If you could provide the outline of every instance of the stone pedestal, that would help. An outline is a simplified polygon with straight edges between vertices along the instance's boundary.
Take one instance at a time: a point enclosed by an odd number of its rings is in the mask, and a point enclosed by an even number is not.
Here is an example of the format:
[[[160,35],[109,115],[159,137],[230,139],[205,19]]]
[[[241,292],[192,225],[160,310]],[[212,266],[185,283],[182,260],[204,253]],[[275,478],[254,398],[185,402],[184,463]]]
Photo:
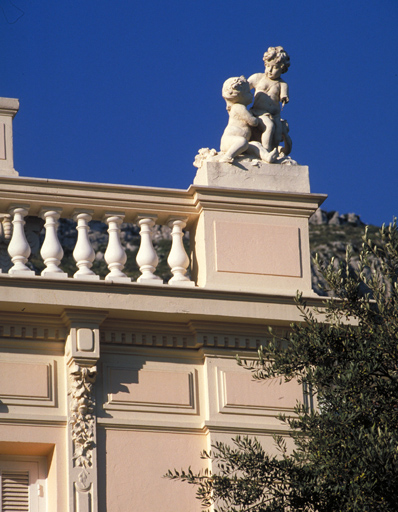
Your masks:
[[[310,193],[310,187],[308,166],[281,164],[268,164],[257,160],[254,166],[251,161],[247,159],[237,160],[233,164],[214,161],[205,161],[198,170],[194,182],[195,185],[204,185],[222,187],[257,190],[304,193]]]
[[[306,295],[312,295],[308,219],[327,196],[310,193],[308,166],[281,164],[267,164],[255,161],[254,165],[246,158],[232,164],[206,160],[198,171],[193,186],[196,190],[197,200],[201,212],[192,239],[195,245],[192,266],[192,275],[198,286],[229,290],[244,290],[248,292],[274,293],[294,296],[299,289]]]
[[[19,103],[18,99],[1,97],[0,100],[0,176],[17,176],[20,174],[14,169],[13,154],[13,138],[12,121],[19,109]]]

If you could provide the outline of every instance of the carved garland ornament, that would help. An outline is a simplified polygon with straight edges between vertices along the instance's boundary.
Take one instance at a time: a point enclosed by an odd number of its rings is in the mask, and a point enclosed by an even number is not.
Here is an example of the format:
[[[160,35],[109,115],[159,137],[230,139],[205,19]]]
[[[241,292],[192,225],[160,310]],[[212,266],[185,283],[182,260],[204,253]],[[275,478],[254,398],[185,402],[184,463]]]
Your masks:
[[[70,369],[70,376],[71,388],[70,393],[71,397],[70,410],[70,422],[72,429],[72,438],[74,445],[74,453],[73,458],[77,467],[81,467],[88,468],[92,467],[92,450],[95,444],[95,419],[94,412],[95,400],[93,396],[93,387],[96,379],[97,369],[95,366],[89,367],[82,367],[74,362]]]

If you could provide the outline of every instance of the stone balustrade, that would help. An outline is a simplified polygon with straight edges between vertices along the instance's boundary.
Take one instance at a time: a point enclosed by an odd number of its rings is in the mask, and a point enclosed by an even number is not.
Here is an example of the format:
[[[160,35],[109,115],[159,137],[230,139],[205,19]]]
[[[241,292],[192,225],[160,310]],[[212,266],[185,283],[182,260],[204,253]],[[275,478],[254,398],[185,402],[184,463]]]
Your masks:
[[[166,286],[210,288],[216,290],[294,295],[298,289],[312,295],[311,280],[308,220],[325,198],[324,195],[290,191],[265,190],[196,184],[185,190],[76,182],[8,176],[0,176],[0,256],[1,280],[6,277],[43,278],[66,283],[83,281],[158,286],[164,286],[163,280],[157,275],[158,257],[154,247],[153,232],[161,225],[171,229],[171,248],[167,258],[171,276]],[[73,248],[73,256],[76,266],[72,273],[69,267],[67,275],[63,268],[64,251],[71,252],[71,247],[62,247],[58,236],[57,225],[64,218],[76,223],[76,242]],[[133,284],[130,276],[131,260],[126,261],[126,245],[121,236],[121,227],[125,224],[134,224],[140,233],[140,244],[136,259],[139,275]],[[90,243],[90,225],[92,221],[103,222],[107,228],[107,246],[95,254]],[[32,251],[42,259],[40,276],[33,272],[28,262]],[[185,230],[189,232],[190,255],[184,250],[183,235]],[[96,269],[100,263],[107,270],[101,279]],[[269,183],[264,174],[264,187]]]
[[[0,268],[3,274],[18,277],[38,277],[28,265],[32,242],[28,240],[29,235],[25,220],[35,218],[39,223],[45,221],[42,228],[40,254],[45,267],[39,276],[52,279],[68,279],[68,275],[60,268],[64,252],[58,236],[58,225],[60,217],[76,221],[77,240],[72,254],[76,264],[76,271],[70,279],[89,281],[97,281],[101,278],[92,270],[95,254],[89,236],[90,220],[98,220],[107,224],[108,238],[107,248],[103,256],[109,271],[105,278],[108,283],[132,283],[132,279],[123,272],[127,258],[120,234],[120,228],[123,221],[139,225],[141,242],[136,260],[141,274],[137,280],[140,284],[163,285],[163,280],[155,275],[158,259],[153,243],[153,230],[156,225],[168,225],[171,229],[171,248],[168,260],[172,275],[168,284],[172,286],[195,286],[194,282],[186,274],[191,261],[183,246],[183,231],[195,221],[197,214],[186,192],[176,190],[56,181],[26,178],[15,179],[1,177],[0,220]]]

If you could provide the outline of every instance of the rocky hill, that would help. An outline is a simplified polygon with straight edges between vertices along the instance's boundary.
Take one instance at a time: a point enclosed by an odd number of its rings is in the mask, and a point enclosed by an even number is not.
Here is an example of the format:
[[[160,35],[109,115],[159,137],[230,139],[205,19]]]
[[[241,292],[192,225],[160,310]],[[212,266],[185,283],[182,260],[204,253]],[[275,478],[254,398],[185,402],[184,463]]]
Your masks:
[[[352,267],[356,267],[358,260],[358,255],[362,245],[362,236],[364,235],[365,225],[361,220],[359,216],[353,213],[341,215],[337,212],[328,212],[318,209],[316,213],[312,216],[309,222],[310,241],[311,253],[313,258],[317,252],[321,259],[328,262],[334,257],[336,269],[340,261],[345,260],[347,245],[352,246],[352,256],[351,263]],[[315,292],[321,295],[329,295],[324,289],[325,283],[316,266],[312,262],[312,285]],[[379,228],[371,225],[368,228],[368,232],[371,238],[378,239]]]

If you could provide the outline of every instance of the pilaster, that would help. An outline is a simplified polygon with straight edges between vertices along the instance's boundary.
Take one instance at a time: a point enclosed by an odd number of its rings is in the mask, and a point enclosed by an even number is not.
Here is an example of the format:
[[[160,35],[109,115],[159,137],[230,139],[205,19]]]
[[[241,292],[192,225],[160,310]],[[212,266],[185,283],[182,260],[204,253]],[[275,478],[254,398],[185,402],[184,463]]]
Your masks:
[[[97,363],[100,356],[100,345],[99,326],[106,317],[107,313],[100,310],[90,313],[67,309],[62,316],[65,324],[69,326],[69,334],[66,341],[65,360],[67,368],[68,384],[68,436],[67,449],[68,471],[68,511],[73,512],[98,512],[97,448],[96,435],[97,418],[94,389],[97,372]]]

